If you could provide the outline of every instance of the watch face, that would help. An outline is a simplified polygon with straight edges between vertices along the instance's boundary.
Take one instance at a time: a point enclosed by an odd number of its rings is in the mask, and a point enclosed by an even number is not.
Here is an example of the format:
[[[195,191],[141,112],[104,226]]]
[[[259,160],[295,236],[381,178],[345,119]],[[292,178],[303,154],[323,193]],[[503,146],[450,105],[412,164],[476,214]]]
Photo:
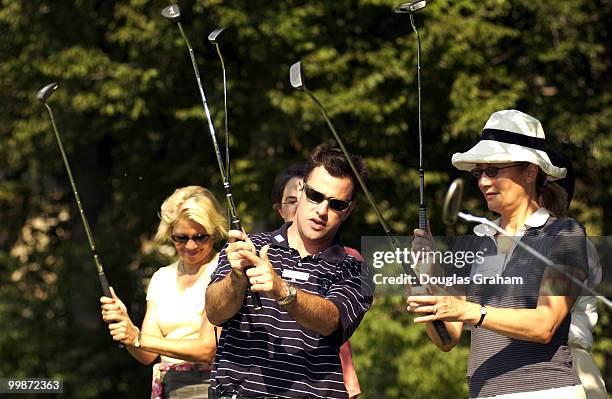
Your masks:
[[[481,309],[481,315],[485,315],[487,314],[487,310],[485,306],[482,306]]]
[[[285,298],[278,300],[278,303],[282,305],[286,305],[294,301],[296,297],[297,293],[297,292],[296,288],[292,285],[288,283],[285,283],[286,290],[287,294]]]
[[[133,346],[136,348],[140,348],[141,346],[141,332],[142,331],[138,330],[138,334],[134,342]]]

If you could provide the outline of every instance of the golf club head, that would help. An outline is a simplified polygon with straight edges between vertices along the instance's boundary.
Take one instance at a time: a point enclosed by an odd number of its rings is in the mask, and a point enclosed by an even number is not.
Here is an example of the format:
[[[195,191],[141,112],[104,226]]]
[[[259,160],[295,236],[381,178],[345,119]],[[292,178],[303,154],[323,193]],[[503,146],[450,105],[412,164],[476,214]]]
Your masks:
[[[415,1],[410,1],[402,4],[396,7],[394,10],[395,13],[413,13],[422,9],[426,7],[427,5],[427,1],[425,0],[413,0]]]
[[[454,225],[457,220],[458,214],[462,200],[463,190],[463,183],[462,179],[458,178],[453,181],[450,186],[447,192],[443,206],[442,217],[443,222],[447,225]]]
[[[293,88],[298,89],[303,89],[305,86],[303,82],[302,69],[301,65],[301,61],[299,61],[295,63],[290,67],[290,82]]]
[[[163,17],[164,17],[170,20],[170,21],[177,22],[180,20],[180,9],[178,5],[179,4],[172,4],[162,9],[161,13]]]
[[[214,30],[209,34],[208,39],[211,43],[215,44],[218,43],[218,38],[225,29],[226,28],[222,27]]]
[[[47,85],[38,91],[37,95],[37,99],[41,102],[45,104],[48,99],[56,90],[59,86],[57,82],[54,82]]]

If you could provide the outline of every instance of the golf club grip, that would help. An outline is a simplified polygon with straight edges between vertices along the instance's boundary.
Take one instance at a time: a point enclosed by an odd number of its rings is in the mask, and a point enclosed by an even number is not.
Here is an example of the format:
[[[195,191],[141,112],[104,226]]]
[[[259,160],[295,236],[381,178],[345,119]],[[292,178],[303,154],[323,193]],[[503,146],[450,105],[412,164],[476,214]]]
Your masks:
[[[262,309],[262,306],[260,297],[259,293],[251,291],[251,304],[254,308],[257,311]],[[249,285],[249,292],[250,290],[250,283]]]
[[[103,271],[99,273],[99,279],[102,289],[104,296],[111,298],[112,298],[112,295],[110,291],[110,287],[106,276],[104,272]]]
[[[102,289],[104,296],[111,298],[112,298],[112,295],[110,291],[110,287],[106,276],[104,272],[103,271],[99,273],[99,279]],[[124,344],[119,343],[118,346],[121,349],[125,348]]]
[[[230,227],[233,231],[234,230],[242,231],[242,228],[240,220],[241,219],[233,218],[232,219],[230,222]]]
[[[439,320],[434,320],[432,323],[441,341],[444,345],[446,345],[450,344],[451,340],[450,335],[443,321]]]
[[[446,345],[450,344],[451,340],[450,335],[443,321],[439,320],[434,320],[432,322],[435,329],[442,343]],[[405,273],[409,274],[415,277],[417,282],[412,286],[421,286],[418,281],[419,281],[418,277],[414,270],[407,264],[402,262],[402,266]]]
[[[251,291],[250,300],[252,306],[253,306],[255,310],[259,310],[263,308],[262,307],[260,296],[259,293]],[[234,230],[242,231],[240,220],[236,218],[237,219],[232,219],[230,223],[231,229]],[[251,286],[249,282],[249,292]],[[255,266],[251,266],[249,267],[253,267]]]
[[[450,336],[446,327],[443,321],[439,320],[434,320],[433,325],[440,339],[444,345],[448,345],[451,341]],[[425,204],[419,204],[419,229],[426,231],[428,231],[427,215],[426,208]]]
[[[426,208],[425,204],[420,204],[419,207],[419,229],[426,231],[428,231],[427,215]]]

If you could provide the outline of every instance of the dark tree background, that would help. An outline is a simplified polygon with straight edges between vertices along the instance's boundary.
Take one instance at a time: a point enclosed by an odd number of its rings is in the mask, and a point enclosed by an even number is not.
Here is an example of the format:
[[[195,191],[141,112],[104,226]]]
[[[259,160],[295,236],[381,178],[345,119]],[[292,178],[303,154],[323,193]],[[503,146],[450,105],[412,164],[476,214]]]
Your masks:
[[[98,302],[100,293],[90,252],[45,108],[35,98],[36,91],[53,80],[61,85],[49,102],[54,111],[106,272],[119,295],[129,304],[135,322],[142,319],[148,278],[173,255],[170,247],[152,244],[160,203],[177,187],[192,184],[207,186],[221,197],[222,186],[187,52],[176,25],[160,17],[166,1],[48,1],[1,0],[0,12],[0,277],[0,377],[38,376],[64,378],[66,398],[143,397],[149,393],[150,371],[112,343],[101,320]],[[370,186],[394,232],[409,235],[417,222],[418,196],[417,146],[416,45],[408,17],[392,14],[393,0],[233,1],[180,1],[184,27],[195,50],[219,138],[223,140],[223,96],[220,64],[207,36],[217,26],[227,26],[222,42],[229,84],[229,117],[234,193],[247,231],[262,231],[279,225],[268,198],[275,173],[290,164],[302,161],[316,144],[334,142],[318,110],[306,96],[291,89],[288,80],[289,65],[302,59],[308,84],[326,107],[349,150],[365,157],[371,172]],[[423,115],[425,139],[426,195],[433,231],[445,232],[439,216],[443,195],[452,178],[463,175],[450,166],[450,156],[473,145],[491,111],[516,107],[541,119],[549,140],[573,158],[578,181],[570,214],[585,224],[590,235],[611,235],[612,128],[610,26],[612,3],[605,0],[546,1],[516,0],[437,0],[416,17],[423,45]],[[467,344],[446,355],[435,349],[405,311],[402,298],[380,297],[352,340],[356,365],[366,398],[425,398],[466,396],[465,375]],[[346,242],[359,248],[361,235],[383,234],[365,200],[341,231]],[[612,348],[610,312],[601,307],[595,347],[595,357],[612,386]],[[463,207],[480,215],[487,208],[473,186]],[[467,233],[469,225],[458,225],[456,233]]]

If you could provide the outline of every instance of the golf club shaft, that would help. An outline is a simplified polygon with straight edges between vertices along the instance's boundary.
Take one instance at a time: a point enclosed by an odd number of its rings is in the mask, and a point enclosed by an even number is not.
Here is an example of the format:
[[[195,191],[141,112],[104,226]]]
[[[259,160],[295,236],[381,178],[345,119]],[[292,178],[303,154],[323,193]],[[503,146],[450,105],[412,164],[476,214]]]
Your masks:
[[[226,144],[226,177],[229,182],[231,182],[231,172],[229,150],[229,145],[230,137],[229,139],[228,117],[227,94],[227,88],[226,71],[223,57],[220,48],[219,44],[215,42],[216,50],[220,60],[222,70],[223,82],[224,104],[224,125]]]
[[[217,141],[214,127],[207,102],[193,50],[179,20],[177,22],[180,32],[188,48],[200,95],[207,120],[210,133],[223,183],[230,212],[230,224],[233,229],[242,231],[240,220],[234,203],[231,189],[231,185],[226,176],[220,151]],[[257,311],[262,308],[260,296],[257,292],[251,292],[251,298],[252,304]]]
[[[225,171],[226,181],[229,185],[231,187],[231,171],[230,166],[229,143],[228,117],[227,96],[227,86],[225,66],[224,61],[219,45],[215,40],[214,44],[221,63],[223,82],[224,104],[224,119],[225,141],[226,146],[225,147]],[[233,229],[241,230],[241,225],[239,221],[237,222],[233,220],[232,207],[230,204],[228,211],[231,221],[229,226]],[[229,193],[231,194],[231,188]],[[227,196],[227,189],[226,194]]]
[[[424,199],[424,174],[425,174],[423,158],[422,131],[422,108],[421,85],[421,54],[420,37],[414,21],[413,13],[409,14],[411,25],[416,35],[417,49],[417,77],[418,111],[418,131],[419,153],[419,229],[426,231],[428,231],[427,214]]]
[[[563,274],[575,284],[592,294],[609,307],[612,308],[612,301],[611,301],[596,290],[589,287],[582,281],[564,270],[548,258],[527,244],[521,241],[520,237],[516,237],[512,235],[506,230],[500,226],[483,217],[478,217],[462,212],[458,212],[458,216],[469,222],[475,222],[484,224],[492,228],[505,236],[509,237],[519,246],[544,263],[548,266]]]
[[[352,161],[352,160],[342,141],[336,131],[322,104],[318,100],[311,91],[304,87],[303,86],[303,91],[308,94],[315,103],[321,112],[328,126],[332,132],[336,140],[347,160],[363,191],[375,212],[379,221],[390,241],[393,248],[398,248],[398,241],[391,233],[390,229],[372,196]],[[437,320],[433,321],[433,325],[439,337],[443,344],[449,344],[451,341],[450,336],[443,321]],[[408,271],[414,274],[414,271],[408,267]]]
[[[305,87],[301,88],[315,103],[322,114],[335,139],[348,162],[360,186],[374,210],[379,221],[386,235],[393,240],[391,230],[386,222],[375,201],[361,177],[342,141],[335,129],[323,106],[314,95],[312,92]]]
[[[417,46],[417,79],[418,111],[418,131],[419,153],[419,229],[429,232],[426,207],[424,199],[424,188],[425,184],[424,179],[425,172],[423,158],[422,115],[421,76],[421,50],[420,37],[414,21],[414,15],[411,11],[409,15],[411,25],[415,33]],[[452,341],[443,321],[436,320],[432,322],[437,333],[443,344],[448,344]]]
[[[54,132],[62,157],[65,168],[67,172],[72,189],[86,234],[93,256],[102,290],[104,295],[108,297],[112,297],[110,292],[108,280],[107,279],[103,268],[98,256],[96,246],[84,211],[82,207],[80,198],[77,189],[62,142],[61,138],[57,129],[52,111],[48,104],[44,103],[45,106],[49,114]]]
[[[193,49],[186,35],[185,34],[181,24],[178,20],[177,22],[180,32],[188,48],[190,58],[195,75],[199,91],[206,117],[217,160],[220,172],[224,182],[227,180],[218,144],[214,127],[207,102],[196,61]]]

